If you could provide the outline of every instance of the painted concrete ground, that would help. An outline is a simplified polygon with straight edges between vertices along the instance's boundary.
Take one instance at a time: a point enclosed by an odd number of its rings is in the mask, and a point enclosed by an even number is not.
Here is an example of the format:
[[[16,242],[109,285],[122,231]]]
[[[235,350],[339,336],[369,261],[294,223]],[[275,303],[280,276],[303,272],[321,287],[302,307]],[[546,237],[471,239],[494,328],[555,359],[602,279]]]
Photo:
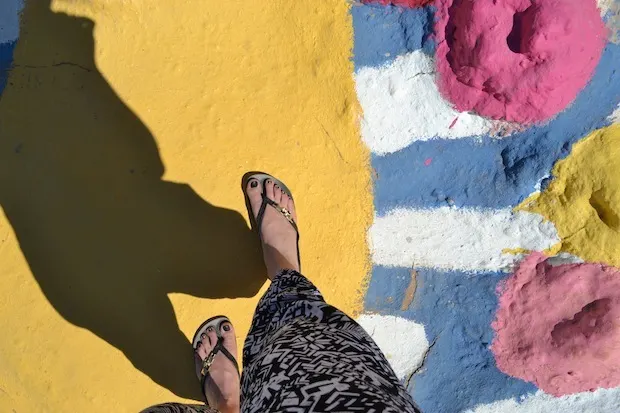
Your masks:
[[[0,344],[0,411],[135,411],[163,401],[196,399],[198,390],[192,371],[188,338],[203,318],[221,312],[232,317],[241,343],[264,283],[264,273],[239,192],[239,176],[249,169],[268,169],[290,184],[300,205],[304,270],[334,304],[355,315],[379,343],[418,404],[427,412],[615,412],[620,404],[620,387],[550,396],[531,381],[501,372],[492,351],[499,286],[530,250],[619,267],[618,206],[618,127],[611,126],[620,100],[620,45],[607,41],[592,78],[570,106],[549,121],[532,126],[517,125],[457,111],[438,92],[435,73],[437,4],[424,7],[350,3],[339,0],[304,2],[219,3],[216,7],[197,0],[174,6],[135,1],[27,2],[19,20],[21,1],[0,2],[0,201],[4,214],[0,219],[1,325],[6,337]],[[619,4],[605,1],[599,5],[614,40]],[[589,334],[596,339],[618,339],[617,323]],[[571,300],[568,320],[582,308]]]

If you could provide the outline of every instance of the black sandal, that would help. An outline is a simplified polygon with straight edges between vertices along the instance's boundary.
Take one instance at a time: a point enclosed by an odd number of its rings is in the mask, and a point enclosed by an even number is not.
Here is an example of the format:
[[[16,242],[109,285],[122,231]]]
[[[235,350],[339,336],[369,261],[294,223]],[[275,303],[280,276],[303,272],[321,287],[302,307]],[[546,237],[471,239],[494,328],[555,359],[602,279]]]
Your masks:
[[[201,389],[207,405],[208,407],[208,403],[205,391],[205,382],[209,374],[209,370],[214,360],[216,355],[220,352],[232,362],[239,374],[239,366],[237,361],[233,355],[225,348],[223,342],[224,340],[221,334],[221,325],[225,322],[232,324],[226,316],[221,315],[219,316],[211,317],[200,325],[193,337],[192,346],[196,352],[198,344],[202,339],[202,334],[206,334],[206,332],[209,327],[213,327],[219,340],[212,350],[202,362],[202,368],[200,374]]]
[[[267,205],[270,205],[283,215],[294,228],[297,235],[297,249],[298,267],[301,271],[299,243],[299,230],[289,211],[270,199],[265,195],[266,189],[266,181],[270,178],[292,201],[293,199],[292,193],[285,184],[271,175],[261,172],[247,172],[242,179],[242,189],[245,196],[245,201],[249,216],[252,229],[257,232],[262,242],[261,226]],[[252,179],[256,179],[263,187],[262,196],[262,203],[256,218],[255,219],[247,191],[248,182]]]

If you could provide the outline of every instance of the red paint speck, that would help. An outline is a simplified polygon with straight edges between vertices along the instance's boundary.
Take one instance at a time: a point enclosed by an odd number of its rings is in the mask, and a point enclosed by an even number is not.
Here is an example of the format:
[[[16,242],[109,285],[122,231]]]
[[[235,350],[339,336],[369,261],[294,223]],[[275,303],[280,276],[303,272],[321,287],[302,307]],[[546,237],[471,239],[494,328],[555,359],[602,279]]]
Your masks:
[[[429,166],[432,162],[432,158],[429,158],[425,160],[424,164],[425,166]]]
[[[432,2],[432,0],[362,0],[364,4],[371,3],[379,4],[384,6],[389,5],[399,6],[403,7],[412,8],[421,7],[426,5]]]
[[[452,122],[449,127],[449,129],[452,129],[453,127],[456,123],[458,119],[458,115]]]

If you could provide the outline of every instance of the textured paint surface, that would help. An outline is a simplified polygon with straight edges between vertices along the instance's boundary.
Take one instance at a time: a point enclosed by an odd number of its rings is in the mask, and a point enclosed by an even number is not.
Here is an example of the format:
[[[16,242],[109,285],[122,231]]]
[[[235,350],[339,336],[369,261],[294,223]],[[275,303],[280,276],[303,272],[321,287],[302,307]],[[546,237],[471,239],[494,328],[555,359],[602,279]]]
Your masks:
[[[462,111],[473,110],[482,115],[496,119],[529,123],[546,120],[564,109],[588,82],[599,59],[606,40],[607,34],[595,0],[568,1],[564,0],[498,0],[491,3],[472,0],[439,0],[436,33],[438,45],[437,52],[440,91]],[[577,18],[580,24],[572,24]]]
[[[596,131],[574,146],[570,156],[557,164],[553,171],[554,179],[543,193],[534,197],[523,204],[521,209],[539,213],[554,223],[562,240],[561,250],[577,256],[589,262],[604,263],[620,267],[620,173],[620,124],[613,125]]]
[[[424,326],[401,317],[387,315],[371,314],[363,314],[356,320],[371,336],[385,355],[393,368],[398,378],[402,380],[407,378],[418,368],[422,365],[425,356],[429,348],[429,344],[425,333]]]
[[[406,7],[418,7],[423,6],[431,2],[433,0],[361,0],[365,3],[375,3],[383,5],[390,5]]]
[[[406,147],[415,141],[427,141],[438,137],[452,139],[473,136],[481,136],[500,129],[500,124],[473,114],[457,111],[440,94],[435,81],[435,64],[432,58],[419,49],[406,55],[399,57],[390,63],[378,68],[362,68],[356,74],[356,88],[359,100],[364,109],[364,116],[361,125],[363,139],[373,153],[380,154],[392,153]]]
[[[529,196],[543,179],[549,176],[555,162],[569,154],[573,144],[594,130],[610,124],[609,116],[617,107],[620,96],[620,73],[617,69],[620,61],[620,45],[608,44],[591,81],[569,108],[545,125],[531,127],[500,140],[494,139],[467,138],[454,140],[438,139],[413,143],[400,151],[386,156],[378,156],[373,159],[373,166],[378,176],[375,188],[375,203],[377,212],[381,214],[392,208],[400,206],[433,207],[445,205],[488,207],[492,208],[513,207]],[[424,166],[424,160],[433,158],[432,165]]]
[[[593,392],[578,393],[571,395],[557,398],[539,391],[533,395],[524,397],[518,400],[512,399],[503,400],[483,405],[478,406],[474,409],[468,410],[464,413],[548,413],[555,412],[578,413],[596,413],[607,412],[612,413],[617,412],[620,405],[620,388],[614,389],[599,389]]]
[[[14,42],[19,37],[19,14],[23,6],[23,0],[3,0],[0,4],[0,44],[10,42]]]
[[[410,278],[410,268],[375,267],[365,302],[366,310],[406,318],[424,325],[430,347],[422,366],[408,382],[408,389],[423,411],[434,412],[457,412],[481,404],[534,392],[536,388],[530,383],[508,376],[497,369],[492,352],[487,348],[493,338],[493,332],[490,327],[497,304],[496,287],[506,274],[494,272],[475,273],[456,271],[444,271],[426,268],[417,268],[417,289],[413,303],[405,310],[400,309]]]
[[[419,107],[401,90],[408,85],[425,85],[409,90],[437,99],[433,74],[413,70],[435,60],[434,7],[407,8],[354,2],[348,15],[346,1],[306,2],[218,3],[216,8],[194,0],[179,6],[120,0],[81,2],[57,0],[51,12],[26,12],[12,76],[0,107],[0,202],[8,219],[0,218],[0,263],[6,293],[0,295],[0,312],[20,315],[1,322],[4,331],[15,332],[0,344],[0,405],[36,412],[49,399],[49,411],[137,411],[149,404],[176,399],[171,391],[197,398],[196,382],[191,372],[187,337],[204,317],[217,312],[231,315],[242,340],[263,278],[254,236],[246,229],[244,206],[237,190],[240,173],[253,168],[269,169],[289,183],[300,202],[304,269],[320,286],[328,299],[356,314],[358,291],[363,288],[368,250],[362,237],[371,219],[369,175],[355,124],[357,114],[351,76],[350,47],[364,116],[391,115],[394,108],[408,108],[391,130],[363,136],[371,151],[377,223],[397,208],[421,226],[426,210],[480,211],[504,216],[534,191],[550,188],[553,165],[571,153],[573,143],[613,122],[620,98],[620,47],[607,43],[591,80],[568,108],[545,124],[499,131],[492,127],[452,136],[463,115],[445,104],[442,111],[424,112],[443,120],[418,133]],[[490,326],[498,303],[495,291],[507,274],[492,270],[465,271],[422,267],[419,261],[434,265],[437,243],[428,243],[413,256],[408,245],[401,249],[386,231],[379,242],[391,248],[392,267],[375,266],[360,320],[375,337],[424,411],[455,412],[556,411],[617,413],[618,389],[551,398],[529,383],[500,372],[488,347],[494,336]],[[617,40],[618,1],[600,0],[611,41]],[[359,87],[360,73],[403,83],[369,83],[371,92],[387,100],[363,100]],[[492,250],[491,258],[527,252],[519,241]],[[484,229],[510,241],[511,225],[487,225]],[[476,262],[467,248],[456,248],[459,262]],[[20,130],[36,131],[36,138],[18,140]],[[564,254],[555,261],[580,260],[576,255]],[[91,21],[97,22],[93,49]]]
[[[1,99],[1,94],[6,84],[10,67],[11,67],[13,57],[13,53],[15,46],[15,41],[9,41],[11,42],[0,43],[0,97]]]
[[[376,218],[369,232],[369,241],[374,262],[381,265],[406,267],[417,266],[476,271],[509,270],[517,257],[506,250],[545,250],[555,245],[559,240],[554,226],[537,214],[520,212],[514,213],[507,209],[503,210],[459,209],[446,207],[431,209],[395,209],[383,216]]]
[[[19,14],[23,6],[22,0],[4,0],[0,2],[0,97],[5,86],[10,68],[12,63],[13,55],[13,51],[15,47],[15,43],[19,35]]]
[[[428,28],[428,18],[437,12],[431,5],[420,9],[404,9],[391,6],[363,5],[354,8],[356,86],[364,115],[362,122],[363,139],[373,153],[372,159],[376,216],[369,235],[375,266],[365,301],[365,311],[405,318],[423,325],[429,342],[429,350],[422,364],[404,383],[424,412],[461,412],[476,409],[486,412],[530,412],[562,410],[572,412],[617,413],[618,392],[598,391],[560,399],[538,392],[534,384],[509,376],[498,369],[489,347],[494,335],[491,325],[498,305],[497,287],[509,274],[500,271],[528,251],[523,234],[530,235],[555,224],[539,216],[528,226],[505,225],[519,220],[519,213],[511,214],[511,210],[534,192],[548,188],[553,179],[552,171],[555,164],[570,154],[573,145],[593,130],[610,125],[620,100],[620,47],[607,42],[591,78],[569,106],[546,123],[529,126],[514,124],[472,129],[456,134],[462,114],[445,104],[455,118],[445,117],[446,111],[430,110],[437,90],[433,82],[434,70],[419,70],[421,63],[436,60],[433,38]],[[582,257],[561,252],[553,263],[580,262]],[[547,244],[559,241],[560,237],[555,233]],[[555,244],[550,253],[557,250],[561,244]],[[614,24],[605,16],[606,25]]]
[[[431,35],[434,17],[433,10],[429,7],[410,9],[405,9],[391,6],[387,7],[365,6],[358,4],[353,4],[351,12],[355,29],[354,56],[355,68],[361,68],[380,65],[393,60],[398,56],[414,50],[422,49],[429,54],[434,52],[434,43]]]
[[[203,1],[172,2],[112,1],[55,1],[51,11],[47,1],[27,1],[10,78],[0,100],[0,199],[4,214],[0,220],[0,265],[3,287],[0,297],[1,329],[11,334],[0,342],[0,411],[102,411],[135,412],[156,403],[200,396],[188,337],[205,318],[223,312],[233,319],[241,346],[265,278],[255,235],[249,231],[239,183],[243,172],[254,169],[268,170],[288,183],[299,204],[303,269],[332,303],[355,315],[361,310],[360,294],[369,270],[365,235],[372,213],[368,156],[357,131],[357,110],[353,80],[351,15],[346,1],[302,2],[226,2],[213,7]]]
[[[496,336],[491,347],[499,368],[509,375],[533,382],[545,392],[558,396],[604,388],[620,387],[620,327],[616,324],[620,316],[620,270],[598,264],[573,264],[553,266],[547,262],[544,254],[534,253],[521,262],[514,274],[502,285],[499,306],[493,326]]]

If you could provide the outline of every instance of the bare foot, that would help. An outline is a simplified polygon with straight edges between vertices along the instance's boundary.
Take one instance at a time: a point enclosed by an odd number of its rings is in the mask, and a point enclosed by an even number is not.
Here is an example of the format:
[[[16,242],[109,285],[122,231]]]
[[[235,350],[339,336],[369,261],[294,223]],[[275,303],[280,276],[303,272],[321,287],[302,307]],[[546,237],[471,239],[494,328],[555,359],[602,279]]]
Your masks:
[[[267,268],[269,278],[273,279],[281,270],[289,269],[299,271],[299,267],[297,247],[297,233],[289,221],[274,207],[267,205],[260,230],[261,232],[262,246],[265,264]],[[289,211],[294,222],[297,223],[297,219],[294,202],[269,178],[265,184],[265,195],[270,199]],[[263,185],[256,179],[249,179],[246,190],[255,219],[260,209],[262,202]]]
[[[240,382],[239,373],[233,363],[220,351],[215,356],[206,379],[204,391],[206,395],[209,406],[217,410],[222,413],[239,413],[240,409]],[[201,378],[200,373],[202,369],[203,361],[210,353],[218,341],[217,332],[211,327],[202,335],[202,339],[199,343],[195,355],[197,377]],[[237,359],[237,349],[235,332],[232,325],[228,322],[223,322],[220,326],[225,348]]]

